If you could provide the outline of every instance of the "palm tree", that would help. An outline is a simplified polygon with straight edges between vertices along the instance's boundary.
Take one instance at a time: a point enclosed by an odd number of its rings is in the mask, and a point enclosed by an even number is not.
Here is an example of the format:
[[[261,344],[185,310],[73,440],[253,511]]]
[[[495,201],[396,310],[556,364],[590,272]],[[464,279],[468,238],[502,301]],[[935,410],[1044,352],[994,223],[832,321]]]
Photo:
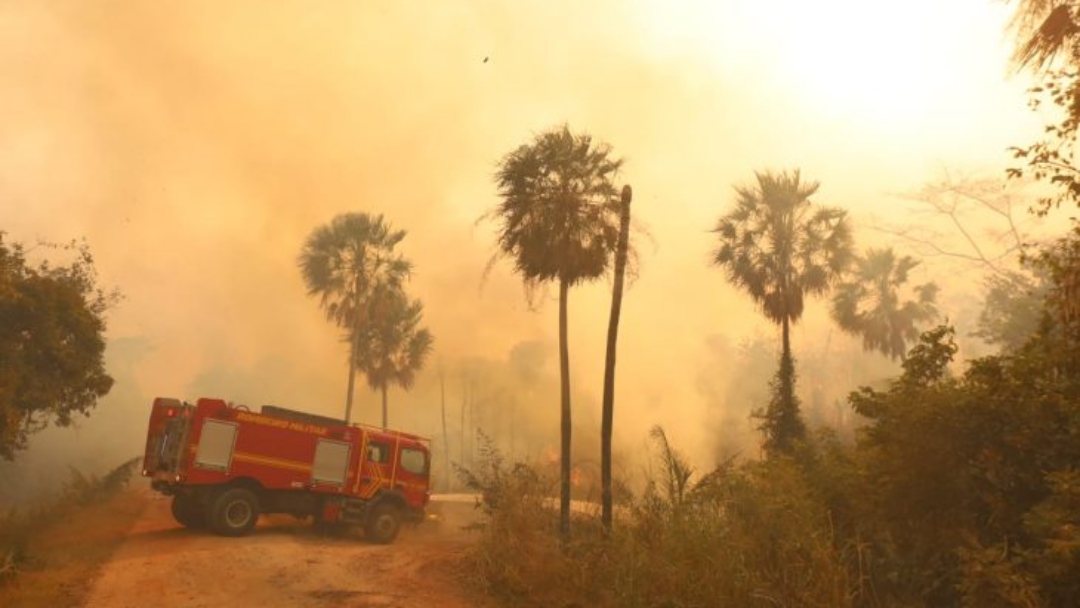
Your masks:
[[[920,263],[910,256],[897,257],[891,249],[871,249],[857,261],[853,273],[839,285],[832,301],[831,316],[845,332],[863,337],[864,350],[877,350],[894,359],[903,359],[908,342],[917,340],[920,333],[916,325],[934,319],[937,315],[935,300],[938,289],[934,282],[913,287],[915,298],[902,302],[900,292],[908,281],[910,271]]]
[[[613,291],[607,341],[602,410],[601,449],[602,522],[606,529],[610,530],[612,523],[612,511],[611,446],[613,427],[614,403],[614,383],[618,327],[620,318],[624,278],[629,248],[629,230],[631,210],[632,188],[626,184],[621,192],[619,234],[615,252]]]
[[[815,205],[809,200],[819,189],[818,182],[803,182],[799,170],[779,173],[765,172],[756,173],[757,184],[751,187],[736,187],[736,208],[720,218],[713,232],[718,235],[719,244],[713,255],[713,264],[724,269],[731,282],[749,293],[769,320],[780,325],[782,332],[782,349],[779,368],[772,385],[772,400],[760,415],[766,436],[765,447],[770,453],[790,450],[793,441],[805,434],[795,393],[795,371],[790,342],[790,326],[801,318],[806,296],[824,294],[840,276],[851,260],[852,237],[845,210]]]
[[[1063,52],[1067,54],[1066,61],[1074,64],[1080,57],[1080,3],[1075,0],[1020,0],[1012,21],[1019,42],[1015,56],[1015,61],[1019,67],[1031,66],[1037,69],[1049,68],[1057,57]]]
[[[617,191],[612,181],[621,165],[621,160],[611,158],[611,146],[596,142],[588,134],[574,134],[564,125],[537,135],[531,143],[520,146],[500,160],[496,180],[501,202],[485,216],[497,222],[497,253],[493,259],[508,257],[524,280],[528,294],[546,282],[557,282],[559,287],[559,338],[561,393],[560,533],[565,541],[569,534],[571,414],[567,335],[568,291],[572,286],[600,278],[608,268],[619,234]]]
[[[417,372],[422,369],[433,343],[433,337],[426,328],[420,328],[423,307],[419,301],[410,301],[399,287],[379,288],[370,303],[369,323],[362,329],[358,347],[360,368],[365,374],[370,388],[381,391],[382,401],[382,428],[388,428],[388,388],[392,383],[406,390],[410,389],[414,383]]]
[[[405,230],[392,230],[381,214],[375,217],[363,212],[338,215],[328,224],[316,228],[306,239],[298,261],[309,295],[319,297],[320,305],[329,320],[345,330],[345,340],[349,345],[348,372],[345,418],[348,423],[351,417],[356,372],[360,363],[358,345],[361,330],[365,324],[371,296],[377,289],[399,287],[411,272],[411,264],[393,250],[405,236]]]

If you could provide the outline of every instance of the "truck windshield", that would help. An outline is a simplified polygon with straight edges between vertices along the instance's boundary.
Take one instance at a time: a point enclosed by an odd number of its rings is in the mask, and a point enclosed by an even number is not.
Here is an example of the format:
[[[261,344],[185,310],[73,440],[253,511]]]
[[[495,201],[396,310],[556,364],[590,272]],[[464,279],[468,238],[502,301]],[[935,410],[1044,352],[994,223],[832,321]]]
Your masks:
[[[416,449],[406,448],[401,451],[401,465],[404,470],[415,475],[425,475],[427,471],[427,456],[425,452]]]

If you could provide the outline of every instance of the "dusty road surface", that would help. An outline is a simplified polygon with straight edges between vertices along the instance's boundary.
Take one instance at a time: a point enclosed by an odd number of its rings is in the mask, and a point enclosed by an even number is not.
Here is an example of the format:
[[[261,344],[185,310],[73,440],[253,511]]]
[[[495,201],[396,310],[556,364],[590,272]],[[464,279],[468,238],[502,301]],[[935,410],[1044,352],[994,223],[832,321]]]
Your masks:
[[[252,535],[236,539],[183,529],[171,519],[168,499],[148,490],[147,507],[91,588],[86,605],[91,608],[193,607],[211,608],[256,607],[466,607],[487,605],[481,598],[472,597],[462,587],[459,574],[462,555],[475,533],[462,531],[460,526],[476,516],[469,501],[434,501],[429,510],[443,520],[404,527],[393,545],[383,546],[367,543],[359,533],[338,537],[319,534],[308,524],[287,516],[264,517]]]

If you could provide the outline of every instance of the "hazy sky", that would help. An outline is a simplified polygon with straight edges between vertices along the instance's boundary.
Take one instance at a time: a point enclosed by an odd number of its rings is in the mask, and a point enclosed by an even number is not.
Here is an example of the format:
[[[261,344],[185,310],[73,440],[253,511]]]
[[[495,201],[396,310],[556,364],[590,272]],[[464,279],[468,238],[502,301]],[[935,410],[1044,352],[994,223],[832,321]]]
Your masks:
[[[431,369],[473,358],[503,360],[517,343],[540,341],[555,359],[556,307],[550,302],[531,312],[506,263],[481,276],[492,251],[491,227],[475,221],[497,201],[491,178],[498,158],[539,131],[564,121],[607,141],[628,161],[620,178],[635,187],[634,213],[656,242],[642,241],[642,274],[625,298],[619,360],[619,435],[636,440],[655,422],[679,428],[672,438],[698,454],[709,449],[709,430],[693,421],[715,414],[694,383],[709,358],[708,335],[725,334],[735,341],[768,328],[746,298],[707,265],[713,222],[732,202],[732,184],[751,180],[755,169],[798,167],[822,184],[818,201],[847,207],[861,226],[872,213],[889,217],[904,213],[893,193],[917,188],[947,166],[997,176],[1008,162],[1005,147],[1025,143],[1039,132],[1039,120],[1026,109],[1024,78],[1008,77],[1007,5],[989,0],[914,0],[903,4],[854,0],[571,1],[113,2],[0,0],[0,218],[13,241],[88,239],[103,280],[127,296],[108,319],[113,356],[124,359],[126,390],[105,403],[116,412],[144,412],[137,396],[197,397],[196,389],[254,403],[278,402],[336,415],[344,392],[344,362],[337,336],[305,291],[294,260],[310,229],[347,210],[381,213],[410,233],[402,248],[417,266],[410,290],[425,302],[427,323],[437,338]],[[595,397],[578,403],[578,419],[597,418],[609,287],[601,283],[572,292],[570,315],[575,391]],[[423,432],[435,432],[433,374],[410,399],[392,395],[392,409]],[[376,398],[365,390],[358,401],[362,419],[376,421]],[[857,238],[865,245],[881,237],[864,231]]]

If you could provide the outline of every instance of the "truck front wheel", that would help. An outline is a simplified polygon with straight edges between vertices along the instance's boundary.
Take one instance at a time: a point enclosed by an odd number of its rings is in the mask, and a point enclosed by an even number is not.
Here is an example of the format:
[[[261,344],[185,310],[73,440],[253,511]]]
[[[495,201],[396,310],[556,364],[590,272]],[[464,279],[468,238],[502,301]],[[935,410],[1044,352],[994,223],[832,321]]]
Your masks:
[[[220,493],[214,500],[211,506],[211,527],[217,534],[225,536],[243,536],[253,529],[259,517],[259,506],[257,496],[252,492],[244,488],[230,488]]]
[[[395,505],[384,503],[375,506],[366,518],[365,527],[365,534],[369,541],[381,544],[389,544],[395,539],[400,529],[401,521],[401,511]]]
[[[173,496],[171,507],[171,511],[175,520],[186,528],[200,528],[204,526],[206,522],[205,511],[194,496],[178,494]]]

